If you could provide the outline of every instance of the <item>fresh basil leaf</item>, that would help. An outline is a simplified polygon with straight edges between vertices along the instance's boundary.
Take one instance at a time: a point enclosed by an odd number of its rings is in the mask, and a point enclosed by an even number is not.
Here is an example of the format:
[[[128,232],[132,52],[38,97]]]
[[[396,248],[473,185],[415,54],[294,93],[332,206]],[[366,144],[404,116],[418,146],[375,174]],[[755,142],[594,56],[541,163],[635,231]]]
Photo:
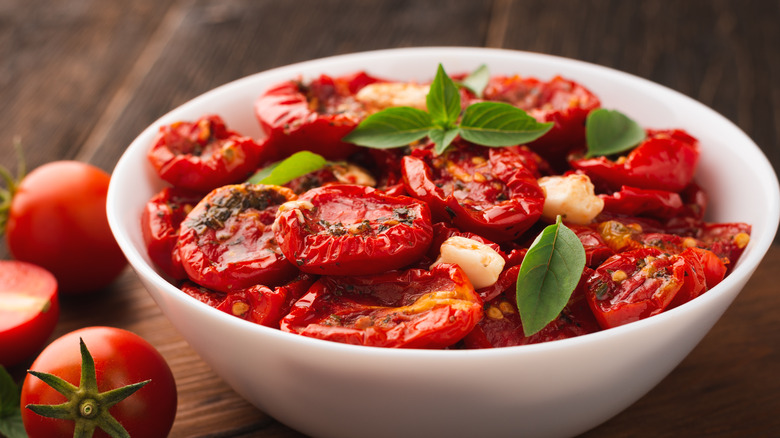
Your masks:
[[[9,416],[4,417],[0,417],[0,436],[8,438],[29,438],[24,427],[20,409],[21,408],[17,407],[15,413]]]
[[[642,127],[630,118],[616,110],[609,110],[601,108],[590,112],[586,120],[586,132],[587,150],[586,157],[603,156],[624,152],[633,148],[645,139],[646,133]]]
[[[437,155],[441,155],[457,136],[459,134],[459,130],[457,127],[449,129],[436,128],[431,130],[428,135],[435,145],[434,150]]]
[[[489,82],[490,77],[489,75],[489,71],[486,65],[482,64],[475,71],[470,74],[460,82],[460,85],[474,93],[478,98],[482,98],[484,90]]]
[[[527,143],[537,139],[549,131],[554,123],[540,123],[521,109],[507,103],[495,102],[481,102],[470,105],[466,110],[460,124],[461,130],[460,134],[465,140],[482,145],[494,147],[515,145]]]
[[[371,115],[362,121],[356,128],[343,138],[342,140],[362,146],[381,149],[400,147],[405,146],[428,135],[429,131],[435,127],[431,117],[427,112],[409,107],[391,107]]]
[[[445,72],[442,65],[439,64],[436,76],[431,84],[429,93],[426,98],[427,109],[434,123],[447,129],[456,123],[461,111],[460,94],[457,87],[450,77]]]
[[[547,226],[537,237],[525,255],[518,276],[516,290],[517,303],[525,335],[529,336],[536,333],[558,317],[580,280],[586,261],[584,248],[577,235],[562,223],[560,215],[554,224]]]
[[[4,367],[0,365],[0,417],[4,417],[14,410],[19,408],[20,399],[19,390],[13,379]]]
[[[3,366],[0,366],[0,435],[9,438],[26,438],[27,436],[22,421],[20,406],[20,391],[13,379]]]
[[[272,164],[256,172],[247,182],[255,184],[282,185],[287,183],[296,178],[320,169],[326,166],[328,162],[321,155],[307,151],[300,151],[281,161]]]

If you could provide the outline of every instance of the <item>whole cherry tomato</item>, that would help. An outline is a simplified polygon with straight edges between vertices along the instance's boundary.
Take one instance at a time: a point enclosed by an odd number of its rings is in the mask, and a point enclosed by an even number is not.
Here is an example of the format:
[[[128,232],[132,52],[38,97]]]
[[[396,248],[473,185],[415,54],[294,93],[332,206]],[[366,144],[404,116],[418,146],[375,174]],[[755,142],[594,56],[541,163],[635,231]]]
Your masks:
[[[255,114],[262,128],[268,137],[268,148],[276,154],[270,158],[274,160],[283,158],[302,150],[308,150],[333,160],[344,159],[358,149],[354,144],[343,142],[341,139],[355,128],[366,114],[363,104],[354,99],[354,95],[363,87],[379,80],[361,72],[352,75],[334,78],[324,74],[308,83],[300,81],[288,81],[272,87],[255,101]]]
[[[457,265],[439,264],[428,270],[415,269],[372,276],[344,277],[321,277],[297,303],[289,314],[283,318],[280,324],[283,331],[321,339],[351,344],[397,348],[442,348],[455,344],[472,329],[482,316],[482,301],[461,269]]]
[[[553,128],[543,136],[527,145],[556,168],[561,169],[566,167],[566,156],[571,152],[583,147],[585,143],[585,121],[590,111],[600,107],[600,101],[594,94],[580,84],[557,76],[547,82],[532,78],[525,78],[518,76],[496,76],[490,80],[484,92],[484,99],[489,100],[506,102],[523,109],[540,123],[553,122]]]
[[[128,264],[109,227],[106,212],[106,199],[110,176],[102,170],[89,164],[75,161],[55,161],[40,166],[24,177],[14,194],[9,212],[6,234],[9,250],[15,259],[29,262],[45,268],[56,277],[60,292],[64,294],[80,294],[97,291],[112,282]]]
[[[422,257],[429,248],[433,234],[429,209],[424,203],[407,196],[390,196],[370,187],[355,185],[330,185],[307,191],[295,201],[281,207],[274,226],[276,239],[284,255],[302,271],[313,274],[344,275],[368,275],[408,266]]]
[[[280,205],[297,197],[289,188],[268,185],[240,184],[223,186],[211,192],[193,208],[181,224],[178,243],[179,257],[188,276],[195,283],[220,292],[230,292],[260,284],[272,287],[282,284],[296,275],[295,266],[288,262],[276,242],[272,228],[277,211]]]
[[[57,283],[55,277],[45,269],[29,263],[18,261],[4,261],[0,262],[0,365],[8,366],[16,364],[31,356],[42,347],[55,328],[59,315],[59,305]]]
[[[616,190],[625,185],[642,189],[651,189],[678,192],[686,188],[691,182],[699,160],[699,145],[697,140],[682,130],[647,130],[647,138],[638,146],[630,151],[627,156],[622,156],[614,161],[603,156],[592,158],[574,158],[570,160],[570,166],[587,174],[596,185]]]
[[[409,194],[429,204],[435,220],[451,222],[460,229],[478,234],[496,242],[515,240],[541,217],[545,197],[544,193],[537,183],[537,178],[525,165],[527,155],[520,153],[520,148],[486,148],[459,141],[441,155],[434,155],[430,148],[417,149],[409,156],[403,157],[402,172],[406,189]]]
[[[187,277],[180,260],[177,248],[180,224],[203,196],[195,192],[173,187],[167,187],[150,199],[147,203],[142,213],[142,231],[147,251],[153,263],[165,273],[175,279],[183,279]]]
[[[25,429],[30,438],[73,437],[76,422],[82,427],[91,427],[110,416],[133,437],[162,438],[167,436],[173,423],[177,406],[177,392],[174,378],[163,356],[148,342],[139,336],[126,330],[108,327],[89,327],[65,334],[47,346],[30,367],[31,372],[23,382],[21,398],[22,417]],[[70,398],[78,408],[60,412],[59,418],[47,418],[33,411],[28,405],[58,405],[66,402]],[[60,378],[76,389],[68,398],[50,386],[38,377],[38,373],[45,373]],[[99,394],[133,385],[123,399],[110,407],[100,400]],[[95,365],[84,359],[84,350],[79,346],[82,342]],[[98,427],[93,436],[97,438],[110,436]],[[95,373],[85,373],[87,379],[82,379],[82,369],[91,370]],[[148,381],[139,388],[137,384]]]
[[[149,160],[162,179],[177,187],[205,193],[219,186],[241,182],[247,178],[266,158],[266,145],[227,129],[222,119],[215,115],[201,117],[195,122],[179,122],[161,127],[156,139],[148,154]]]

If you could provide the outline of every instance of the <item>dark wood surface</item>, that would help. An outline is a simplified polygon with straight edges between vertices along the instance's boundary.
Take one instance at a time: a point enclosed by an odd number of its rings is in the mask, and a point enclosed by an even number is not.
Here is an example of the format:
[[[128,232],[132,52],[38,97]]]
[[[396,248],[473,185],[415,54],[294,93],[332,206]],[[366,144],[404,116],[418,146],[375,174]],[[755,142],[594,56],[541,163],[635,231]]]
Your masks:
[[[776,169],[780,169],[780,52],[780,3],[776,0],[663,1],[551,0],[436,1],[242,0],[72,0],[68,1],[0,0],[0,163],[15,171],[12,137],[18,136],[23,141],[29,169],[58,158],[88,161],[110,172],[124,149],[141,130],[167,111],[211,88],[252,73],[298,61],[358,51],[411,46],[486,46],[550,53],[609,66],[658,82],[703,102],[736,123],[760,145]],[[780,295],[777,287],[780,247],[776,244],[741,295],[695,351],[655,389],[627,410],[584,436],[593,437],[655,436],[775,436],[780,430]],[[301,436],[244,402],[207,367],[166,320],[130,269],[100,295],[63,302],[63,314],[54,336],[88,325],[113,325],[133,330],[157,346],[174,370],[181,400],[171,437],[290,437]],[[12,370],[17,377],[23,373],[24,364]],[[11,257],[3,246],[0,257]]]

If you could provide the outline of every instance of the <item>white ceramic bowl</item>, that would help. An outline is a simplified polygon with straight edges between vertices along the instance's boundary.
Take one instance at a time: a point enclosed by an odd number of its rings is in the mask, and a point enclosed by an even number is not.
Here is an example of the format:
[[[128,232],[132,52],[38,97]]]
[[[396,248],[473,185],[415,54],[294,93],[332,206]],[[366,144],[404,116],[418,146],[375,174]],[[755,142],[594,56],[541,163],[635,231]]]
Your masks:
[[[175,327],[217,374],[251,403],[292,428],[315,437],[460,437],[491,436],[557,437],[574,435],[599,425],[640,398],[666,376],[707,333],[744,286],[769,247],[777,230],[780,206],[777,177],[760,149],[731,122],[708,108],[676,92],[643,79],[592,64],[545,55],[503,50],[452,47],[385,50],[321,59],[270,70],[219,87],[171,111],[141,133],[122,157],[114,170],[108,196],[108,218],[116,239],[146,288]],[[448,72],[468,72],[485,62],[493,74],[514,73],[546,79],[558,74],[582,83],[600,97],[603,106],[623,111],[646,127],[686,129],[701,141],[702,156],[697,179],[711,194],[710,221],[744,221],[754,226],[751,243],[729,277],[698,299],[657,316],[617,328],[576,338],[542,344],[490,350],[464,351],[395,350],[346,345],[297,336],[250,323],[214,309],[183,294],[157,274],[146,253],[139,225],[143,205],[163,186],[145,158],[158,126],[211,113],[221,114],[229,126],[249,136],[261,134],[253,113],[253,102],[268,86],[301,75],[305,78],[323,73],[338,75],[364,69],[379,76],[400,79],[430,80],[440,61]]]

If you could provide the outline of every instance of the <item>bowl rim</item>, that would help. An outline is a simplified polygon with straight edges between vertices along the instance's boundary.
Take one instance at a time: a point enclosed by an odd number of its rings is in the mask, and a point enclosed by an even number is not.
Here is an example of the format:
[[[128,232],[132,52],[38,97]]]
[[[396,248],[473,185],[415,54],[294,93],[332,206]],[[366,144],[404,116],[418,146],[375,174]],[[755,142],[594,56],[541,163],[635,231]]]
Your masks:
[[[122,228],[118,209],[121,203],[117,194],[119,190],[113,176],[108,190],[107,213],[109,224],[116,239],[132,267],[138,275],[169,295],[179,305],[196,306],[201,314],[206,314],[238,329],[251,331],[257,335],[277,337],[281,341],[309,348],[332,351],[339,354],[374,355],[389,358],[427,358],[431,357],[462,358],[477,358],[512,355],[530,355],[539,352],[572,348],[576,346],[584,347],[608,337],[629,336],[633,332],[657,325],[663,325],[665,320],[682,317],[693,307],[719,298],[750,276],[759,264],[772,244],[777,228],[768,227],[760,236],[751,235],[750,247],[740,259],[731,273],[718,285],[693,301],[645,319],[621,326],[572,338],[535,344],[487,349],[465,350],[398,349],[352,345],[306,337],[252,323],[220,311],[183,294],[153,268],[129,238],[128,231]],[[508,49],[449,46],[431,46],[373,50],[332,56],[303,61],[258,72],[226,83],[197,96],[170,110],[147,127],[134,139],[117,162],[113,172],[121,172],[138,155],[146,156],[147,143],[139,144],[143,139],[152,135],[163,125],[171,122],[182,109],[197,106],[202,102],[261,78],[309,70],[325,71],[346,61],[367,60],[378,57],[429,56],[455,55],[475,58],[480,56],[526,58],[558,64],[572,65],[646,86],[686,103],[719,118],[725,127],[744,140],[753,170],[765,176],[766,192],[774,195],[767,200],[766,211],[769,222],[780,223],[780,187],[777,176],[767,158],[757,145],[735,124],[709,107],[679,92],[644,78],[612,68],[580,60],[542,53]]]

